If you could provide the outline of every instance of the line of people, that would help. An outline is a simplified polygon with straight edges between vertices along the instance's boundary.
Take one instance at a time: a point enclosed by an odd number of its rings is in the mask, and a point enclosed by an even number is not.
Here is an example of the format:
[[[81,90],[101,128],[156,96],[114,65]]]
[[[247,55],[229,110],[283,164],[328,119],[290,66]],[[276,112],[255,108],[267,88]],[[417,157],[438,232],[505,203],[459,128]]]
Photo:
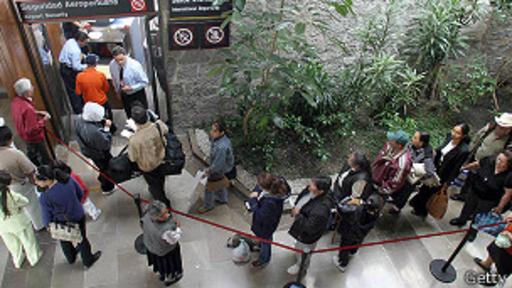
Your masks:
[[[363,153],[355,152],[350,154],[344,166],[334,180],[326,176],[318,176],[313,178],[308,186],[298,195],[291,213],[294,221],[288,233],[296,240],[295,247],[305,251],[314,250],[319,239],[329,228],[337,230],[341,236],[340,247],[361,244],[366,236],[375,226],[385,204],[390,203],[389,214],[398,216],[413,193],[418,192],[411,200],[412,214],[425,218],[429,213],[429,199],[444,186],[454,186],[464,176],[469,174],[462,189],[465,196],[465,203],[459,216],[449,222],[453,225],[462,226],[479,213],[493,212],[502,214],[510,208],[512,197],[512,152],[508,150],[511,146],[512,113],[504,113],[484,128],[486,132],[480,131],[472,142],[469,137],[470,127],[464,123],[455,125],[443,144],[435,150],[430,145],[430,135],[423,131],[416,131],[411,139],[404,131],[392,131],[387,133],[387,141],[371,164]],[[263,239],[272,240],[281,218],[284,200],[289,196],[286,181],[281,177],[276,177],[267,172],[263,172],[257,177],[258,183],[248,202],[253,218],[251,229],[255,235]],[[487,260],[474,260],[488,270],[493,259],[500,257],[497,264],[500,275],[507,277],[509,269],[504,269],[503,262],[512,260],[512,254],[509,248],[505,255],[493,245],[489,251],[492,255]],[[357,249],[340,251],[333,259],[334,264],[341,272],[345,271],[351,256],[357,253]],[[261,243],[259,258],[251,264],[256,268],[265,267],[271,259],[270,244]],[[299,256],[297,262],[288,269],[288,273],[294,275],[299,273],[301,260]],[[304,270],[309,266],[310,259],[305,259]],[[503,234],[510,237],[510,231]]]

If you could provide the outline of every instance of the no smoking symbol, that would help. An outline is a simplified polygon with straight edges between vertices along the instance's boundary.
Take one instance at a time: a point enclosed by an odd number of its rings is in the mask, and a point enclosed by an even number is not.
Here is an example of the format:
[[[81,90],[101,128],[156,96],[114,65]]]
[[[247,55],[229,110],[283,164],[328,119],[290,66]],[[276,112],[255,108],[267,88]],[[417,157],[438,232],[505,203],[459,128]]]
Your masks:
[[[145,11],[146,9],[146,5],[145,0],[132,0],[131,3],[132,12],[136,12]]]
[[[177,45],[182,46],[182,47],[187,46],[194,40],[193,33],[190,29],[184,28],[180,28],[182,29],[178,29],[174,34],[174,41]]]

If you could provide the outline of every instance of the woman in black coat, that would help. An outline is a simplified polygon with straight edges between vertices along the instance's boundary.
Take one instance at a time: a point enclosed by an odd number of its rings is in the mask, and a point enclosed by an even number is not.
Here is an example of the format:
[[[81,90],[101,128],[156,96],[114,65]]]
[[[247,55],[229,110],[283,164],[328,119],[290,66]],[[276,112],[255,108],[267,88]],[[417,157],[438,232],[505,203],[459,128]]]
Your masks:
[[[476,173],[470,175],[465,185],[468,185],[468,191],[464,205],[458,217],[451,220],[450,224],[456,226],[462,226],[476,214],[489,212],[494,209],[495,212],[501,214],[510,201],[512,193],[512,174],[509,173],[512,171],[512,152],[506,151],[501,153],[496,157],[491,156],[482,159],[473,166],[478,166]]]
[[[300,193],[298,198],[292,211],[292,215],[295,219],[288,233],[296,239],[295,248],[305,251],[308,250],[314,250],[318,241],[326,230],[329,217],[334,204],[329,192],[332,182],[330,177],[324,176],[318,176],[313,178],[309,186]],[[297,258],[297,262],[287,270],[289,274],[294,275],[299,273],[301,258],[301,254],[296,254]],[[304,274],[309,265],[311,255],[309,255],[304,262]]]
[[[450,135],[445,142],[445,143],[436,149],[434,157],[434,162],[437,173],[440,179],[440,185],[432,187],[422,186],[418,194],[410,201],[410,205],[414,208],[413,213],[418,216],[424,217],[428,215],[428,211],[426,205],[431,196],[440,189],[445,184],[450,185],[453,180],[458,176],[461,167],[469,155],[469,145],[470,140],[468,135],[470,130],[469,126],[464,122],[453,127]]]

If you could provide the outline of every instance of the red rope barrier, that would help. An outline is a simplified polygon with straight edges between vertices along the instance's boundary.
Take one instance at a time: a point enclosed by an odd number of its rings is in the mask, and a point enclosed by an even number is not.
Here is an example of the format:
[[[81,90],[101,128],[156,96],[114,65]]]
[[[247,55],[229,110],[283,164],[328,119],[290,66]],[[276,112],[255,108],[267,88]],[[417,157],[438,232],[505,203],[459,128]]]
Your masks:
[[[247,233],[221,224],[215,223],[209,220],[192,215],[172,208],[169,208],[170,211],[177,214],[202,223],[205,224],[239,234],[245,237],[250,238],[262,242],[274,245],[298,253],[303,253],[303,250],[265,239]],[[48,130],[48,134],[72,153],[89,166],[99,173],[106,179],[132,198],[135,198],[134,194],[130,192],[120,184],[115,181],[108,175],[99,170],[95,165],[91,163],[82,155],[75,149],[66,144],[64,141],[59,138],[52,132]],[[145,203],[150,203],[150,201],[142,198],[139,199]]]
[[[456,230],[412,236],[389,240],[370,242],[356,245],[319,249],[313,251],[310,253],[322,253],[340,251],[373,246],[390,244],[408,241],[417,240],[468,232],[469,228]],[[220,229],[239,234],[242,236],[273,245],[298,253],[304,253],[304,251],[287,245],[261,238],[256,236],[233,228],[225,225],[221,224],[199,217],[171,208],[168,209],[174,213],[182,216]],[[135,198],[134,194],[115,181],[108,175],[99,170],[95,165],[91,163],[77,151],[68,145],[54,134],[54,133],[48,130],[48,134],[67,149],[74,154],[85,163],[99,173],[106,179],[132,198]],[[489,227],[497,226],[506,223],[504,222],[490,224],[479,226],[478,230]],[[151,201],[141,198],[141,201],[145,203],[149,203]]]

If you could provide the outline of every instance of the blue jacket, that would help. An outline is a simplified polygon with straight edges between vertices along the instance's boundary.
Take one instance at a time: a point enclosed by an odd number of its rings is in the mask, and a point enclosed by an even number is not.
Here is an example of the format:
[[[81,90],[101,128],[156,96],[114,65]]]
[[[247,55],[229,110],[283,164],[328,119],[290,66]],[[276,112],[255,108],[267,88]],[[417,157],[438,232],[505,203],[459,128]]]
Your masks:
[[[233,150],[231,143],[228,137],[225,135],[217,139],[214,139],[211,144],[210,169],[210,174],[209,179],[214,180],[218,180],[223,178],[226,173],[230,172],[233,168],[235,164]]]
[[[49,222],[72,222],[77,223],[85,216],[83,208],[80,202],[83,196],[83,191],[80,187],[72,178],[66,183],[58,183],[49,189],[42,193],[39,199],[44,226],[48,227]]]
[[[282,197],[268,194],[263,196],[258,200],[258,198],[250,198],[248,202],[251,207],[251,211],[253,211],[253,219],[251,229],[253,233],[257,236],[262,238],[269,239],[276,230],[279,224],[283,212],[284,198]]]

